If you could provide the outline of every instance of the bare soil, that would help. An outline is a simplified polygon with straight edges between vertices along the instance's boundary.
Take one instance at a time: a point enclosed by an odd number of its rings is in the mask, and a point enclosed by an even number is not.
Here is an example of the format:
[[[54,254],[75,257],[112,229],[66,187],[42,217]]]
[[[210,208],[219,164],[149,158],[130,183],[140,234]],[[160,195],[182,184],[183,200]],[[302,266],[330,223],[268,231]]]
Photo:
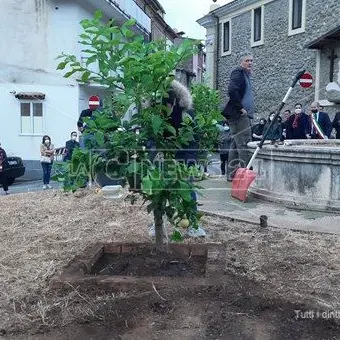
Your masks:
[[[144,248],[144,249],[136,254],[126,254],[104,253],[103,255],[92,268],[91,274],[98,275],[107,275],[138,276],[154,276],[183,277],[192,277],[203,276],[205,272],[206,256],[194,256],[186,257],[164,252],[160,254],[153,251],[153,250]]]
[[[185,242],[203,243],[207,242],[225,245],[223,276],[225,284],[206,287],[185,287],[178,289],[162,289],[152,286],[147,291],[113,292],[72,286],[53,291],[49,287],[50,278],[58,272],[88,245],[100,242],[143,242],[150,241],[147,230],[152,218],[139,200],[134,206],[124,201],[117,202],[105,200],[94,191],[81,190],[74,194],[67,194],[56,191],[49,191],[0,197],[0,337],[17,339],[214,339],[338,339],[340,310],[340,257],[340,237],[336,235],[308,233],[270,228],[213,217],[204,217],[203,226],[208,232],[208,237],[204,240],[189,239]]]

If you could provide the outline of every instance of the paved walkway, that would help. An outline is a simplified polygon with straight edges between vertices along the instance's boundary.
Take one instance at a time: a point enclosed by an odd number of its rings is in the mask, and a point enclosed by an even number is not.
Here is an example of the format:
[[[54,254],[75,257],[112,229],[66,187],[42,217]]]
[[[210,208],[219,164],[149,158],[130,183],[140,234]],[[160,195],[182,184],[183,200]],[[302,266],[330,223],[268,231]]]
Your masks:
[[[205,188],[199,196],[200,210],[209,213],[216,214],[220,216],[232,218],[258,224],[260,216],[264,215],[268,216],[268,225],[275,227],[292,229],[340,234],[340,212],[338,214],[310,211],[304,211],[294,210],[281,205],[262,201],[251,197],[247,202],[243,203],[231,197],[230,193],[231,189],[231,183],[227,182],[225,178],[213,178],[199,182],[198,184]]]
[[[213,178],[196,183],[205,188],[199,196],[200,210],[208,213],[240,220],[259,224],[259,219],[262,214],[268,216],[268,225],[275,227],[311,231],[333,233],[340,234],[340,212],[337,214],[309,211],[303,211],[295,210],[276,204],[262,201],[251,197],[245,204],[231,197],[230,193],[231,187],[231,183],[227,182],[225,178],[217,177]],[[10,187],[10,192],[13,193],[40,191],[42,190],[42,181],[22,182],[18,181]],[[219,173],[217,162],[210,166],[210,171],[215,170],[214,174]],[[59,188],[62,184],[52,182],[53,188]]]

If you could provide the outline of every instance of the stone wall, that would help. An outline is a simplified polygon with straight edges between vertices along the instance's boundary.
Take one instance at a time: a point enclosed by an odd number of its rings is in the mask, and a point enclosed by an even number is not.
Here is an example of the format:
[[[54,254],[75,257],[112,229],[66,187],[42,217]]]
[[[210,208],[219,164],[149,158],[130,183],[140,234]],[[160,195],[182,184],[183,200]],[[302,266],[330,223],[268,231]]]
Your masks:
[[[231,19],[232,34],[231,51],[231,56],[220,56],[218,64],[218,85],[225,103],[228,99],[227,89],[230,73],[239,63],[240,54],[246,51],[250,51],[254,57],[254,64],[253,81],[256,105],[256,118],[265,117],[280,104],[291,83],[293,77],[297,71],[303,68],[315,76],[316,58],[316,50],[307,50],[304,46],[339,25],[340,5],[338,0],[306,0],[306,28],[304,33],[288,36],[288,16],[289,0],[277,0],[264,5],[264,44],[256,47],[251,47],[250,43],[251,37],[251,11],[245,12]],[[301,102],[306,109],[315,98],[315,88],[303,89],[298,84],[289,99],[287,107],[292,109],[295,102]],[[329,81],[329,61],[327,57],[330,52],[324,51],[322,57],[320,87],[320,99],[326,99],[324,88]],[[335,107],[328,107],[324,110],[333,114],[340,109]],[[335,62],[335,69],[337,64],[338,58]]]

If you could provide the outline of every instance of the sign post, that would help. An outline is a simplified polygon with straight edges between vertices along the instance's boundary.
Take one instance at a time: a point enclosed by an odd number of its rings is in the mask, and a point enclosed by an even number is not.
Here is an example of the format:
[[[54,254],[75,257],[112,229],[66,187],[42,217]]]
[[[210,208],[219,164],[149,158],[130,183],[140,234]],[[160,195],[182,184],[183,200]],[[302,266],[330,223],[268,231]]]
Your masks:
[[[312,86],[313,84],[313,78],[311,74],[306,72],[301,77],[299,81],[300,86],[303,88],[308,88]]]
[[[94,95],[89,98],[89,107],[92,111],[93,110],[97,109],[100,105],[100,98],[98,96]]]

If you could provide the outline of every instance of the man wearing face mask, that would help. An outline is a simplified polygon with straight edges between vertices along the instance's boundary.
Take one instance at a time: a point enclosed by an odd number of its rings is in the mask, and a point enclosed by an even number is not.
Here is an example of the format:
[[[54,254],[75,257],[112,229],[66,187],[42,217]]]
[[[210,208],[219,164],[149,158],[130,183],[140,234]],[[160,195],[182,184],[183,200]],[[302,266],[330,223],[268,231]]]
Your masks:
[[[320,111],[320,107],[318,102],[313,102],[310,107],[310,131],[308,135],[307,134],[307,138],[318,139],[327,139],[329,138],[332,131],[332,124],[330,119],[327,113],[323,112]]]
[[[65,145],[66,153],[64,159],[64,161],[69,161],[71,160],[74,149],[79,148],[80,146],[79,142],[77,140],[77,132],[75,131],[74,130],[71,134],[71,139],[67,141]]]
[[[300,103],[296,103],[295,106],[294,114],[293,114],[287,119],[285,123],[286,133],[286,139],[306,139],[309,132],[309,122],[308,117],[302,110],[302,106]]]

